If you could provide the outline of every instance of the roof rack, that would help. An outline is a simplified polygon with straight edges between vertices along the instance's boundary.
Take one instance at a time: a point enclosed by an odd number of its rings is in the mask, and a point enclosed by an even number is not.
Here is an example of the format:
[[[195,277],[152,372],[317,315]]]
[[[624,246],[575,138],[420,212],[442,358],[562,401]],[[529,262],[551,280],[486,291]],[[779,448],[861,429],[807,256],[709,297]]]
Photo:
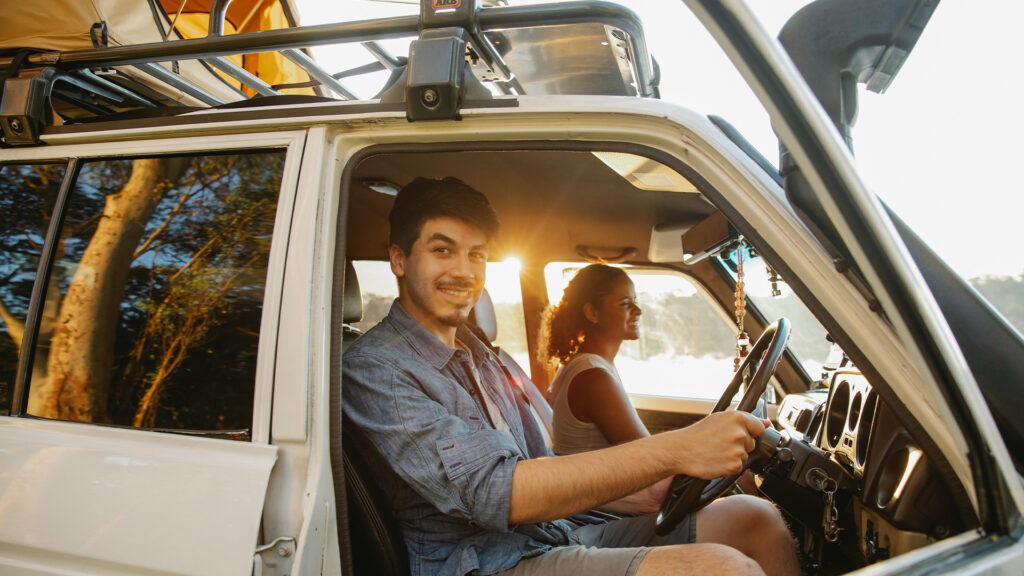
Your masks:
[[[0,125],[7,145],[34,143],[46,122],[69,122],[147,107],[196,105],[214,107],[227,103],[223,95],[215,95],[176,72],[177,61],[195,60],[222,73],[260,96],[278,96],[285,88],[314,86],[334,92],[341,101],[358,99],[341,80],[377,71],[390,71],[392,84],[405,75],[407,84],[427,80],[453,81],[457,94],[466,94],[461,68],[465,65],[467,82],[491,86],[489,94],[616,94],[658,97],[656,68],[647,50],[640,21],[631,10],[611,2],[587,0],[543,5],[481,7],[478,0],[447,2],[422,0],[420,15],[222,35],[225,0],[217,0],[211,10],[210,34],[203,38],[73,51],[47,51],[0,59],[0,78],[6,78],[0,113]],[[587,74],[577,74],[567,86],[565,75],[537,69],[536,62],[527,62],[525,52],[545,46],[552,51],[554,38],[562,42],[576,38],[601,57],[594,60]],[[231,61],[227,57],[259,52],[277,52],[309,73],[310,82],[300,85],[273,86]],[[374,61],[332,74],[302,50],[319,45],[359,43]],[[423,63],[416,64],[387,52],[378,41],[407,37],[420,44]],[[458,51],[454,70],[443,71],[425,60],[436,55],[441,44]],[[418,117],[410,111],[410,119],[456,116],[461,97]],[[228,99],[242,100],[250,96],[233,87]],[[408,70],[419,71],[420,78],[413,78]],[[162,85],[172,87],[172,91],[157,89]]]

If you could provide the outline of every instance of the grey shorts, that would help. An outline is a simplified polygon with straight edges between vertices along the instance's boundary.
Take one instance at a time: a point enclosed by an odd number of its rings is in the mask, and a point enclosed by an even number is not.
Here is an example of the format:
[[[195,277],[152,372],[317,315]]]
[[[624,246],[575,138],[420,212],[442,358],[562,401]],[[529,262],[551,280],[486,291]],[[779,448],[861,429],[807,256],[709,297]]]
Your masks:
[[[619,519],[606,524],[584,526],[573,531],[570,536],[572,544],[556,548],[537,556],[522,559],[514,568],[498,573],[502,576],[553,575],[580,576],[634,576],[641,561],[652,546],[695,543],[697,538],[696,513],[685,517],[673,531],[663,537],[654,534],[655,514]]]

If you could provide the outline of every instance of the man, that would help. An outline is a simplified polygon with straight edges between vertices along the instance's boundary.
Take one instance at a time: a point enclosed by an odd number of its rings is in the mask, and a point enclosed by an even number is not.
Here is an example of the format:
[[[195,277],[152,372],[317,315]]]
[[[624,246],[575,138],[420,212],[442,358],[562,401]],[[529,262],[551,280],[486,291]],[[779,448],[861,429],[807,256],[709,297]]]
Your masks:
[[[343,360],[344,415],[360,428],[389,466],[382,479],[405,537],[413,575],[508,574],[635,575],[723,573],[786,574],[798,572],[790,533],[771,504],[745,495],[718,500],[685,520],[667,537],[654,537],[654,518],[649,514],[605,522],[579,514],[637,491],[679,473],[708,479],[738,472],[766,424],[751,415],[732,411],[712,415],[687,428],[596,451],[562,457],[532,459],[525,426],[535,426],[533,419],[522,418],[497,356],[464,325],[483,288],[489,242],[498,234],[498,219],[484,196],[456,179],[417,179],[400,191],[390,215],[390,264],[399,284],[399,295],[387,317],[350,347]],[[551,456],[547,452],[532,446],[533,456]]]

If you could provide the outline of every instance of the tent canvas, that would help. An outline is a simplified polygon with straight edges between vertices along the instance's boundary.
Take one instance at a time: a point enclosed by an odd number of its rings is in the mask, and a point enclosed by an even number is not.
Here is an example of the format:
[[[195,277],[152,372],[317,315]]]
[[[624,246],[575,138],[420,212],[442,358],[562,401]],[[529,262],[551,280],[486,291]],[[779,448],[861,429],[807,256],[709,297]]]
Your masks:
[[[95,23],[105,23],[107,46],[124,46],[203,37],[207,35],[212,0],[53,0],[45,2],[27,2],[23,0],[0,0],[4,24],[0,29],[0,54],[12,54],[24,49],[35,51],[75,51],[95,48],[91,32]],[[235,0],[229,4],[224,21],[224,34],[287,28],[298,25],[292,0]],[[253,96],[253,91],[197,59],[159,64],[220,100],[230,102]],[[306,72],[276,52],[227,58],[272,86],[307,84],[311,81]],[[133,68],[119,66],[118,71],[154,89],[180,104],[199,105],[194,98]],[[314,87],[280,88],[283,94],[316,94]]]

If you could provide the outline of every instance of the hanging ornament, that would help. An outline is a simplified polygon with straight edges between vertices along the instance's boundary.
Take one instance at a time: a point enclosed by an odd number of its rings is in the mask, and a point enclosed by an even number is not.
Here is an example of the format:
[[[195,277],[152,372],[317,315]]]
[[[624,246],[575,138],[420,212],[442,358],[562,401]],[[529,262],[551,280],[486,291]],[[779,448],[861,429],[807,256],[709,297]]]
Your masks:
[[[750,342],[748,334],[744,331],[745,306],[746,308],[743,263],[743,245],[742,240],[737,248],[737,276],[735,290],[735,316],[738,333],[736,347],[736,355],[734,359],[734,372],[738,370],[740,364],[743,358],[748,355]]]

